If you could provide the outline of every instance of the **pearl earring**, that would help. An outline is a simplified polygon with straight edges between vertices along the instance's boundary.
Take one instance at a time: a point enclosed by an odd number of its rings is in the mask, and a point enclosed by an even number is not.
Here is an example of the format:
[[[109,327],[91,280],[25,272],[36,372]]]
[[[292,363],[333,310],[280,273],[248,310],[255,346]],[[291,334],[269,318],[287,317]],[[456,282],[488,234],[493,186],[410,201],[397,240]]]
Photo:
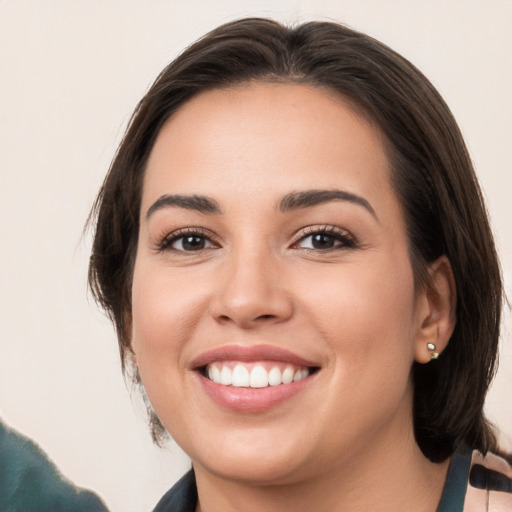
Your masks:
[[[431,360],[438,359],[439,355],[439,353],[435,351],[436,349],[436,345],[432,343],[429,343],[428,342],[427,347],[430,352],[430,354]]]

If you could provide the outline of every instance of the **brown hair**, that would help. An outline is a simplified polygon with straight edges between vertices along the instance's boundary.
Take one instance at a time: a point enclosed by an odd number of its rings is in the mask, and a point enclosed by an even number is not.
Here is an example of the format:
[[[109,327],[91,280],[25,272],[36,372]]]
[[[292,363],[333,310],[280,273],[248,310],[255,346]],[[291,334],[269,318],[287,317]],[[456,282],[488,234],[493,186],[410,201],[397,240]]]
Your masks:
[[[89,270],[89,282],[94,296],[107,312],[116,327],[123,366],[130,347],[131,282],[137,243],[139,213],[145,165],[161,127],[178,108],[199,92],[254,81],[275,81],[301,83],[326,88],[349,100],[381,127],[389,144],[393,183],[404,209],[410,243],[411,261],[418,286],[428,286],[427,265],[445,254],[451,263],[457,290],[457,324],[449,344],[439,359],[427,365],[414,364],[414,416],[417,442],[431,460],[443,460],[451,454],[457,442],[463,441],[484,452],[496,446],[494,435],[483,414],[484,399],[495,371],[502,296],[502,288],[499,265],[483,199],[460,131],[448,107],[431,84],[410,62],[371,37],[334,23],[310,22],[289,28],[269,19],[248,18],[225,24],[201,38],[164,69],[136,109],[94,205],[91,218],[96,215],[96,230]]]

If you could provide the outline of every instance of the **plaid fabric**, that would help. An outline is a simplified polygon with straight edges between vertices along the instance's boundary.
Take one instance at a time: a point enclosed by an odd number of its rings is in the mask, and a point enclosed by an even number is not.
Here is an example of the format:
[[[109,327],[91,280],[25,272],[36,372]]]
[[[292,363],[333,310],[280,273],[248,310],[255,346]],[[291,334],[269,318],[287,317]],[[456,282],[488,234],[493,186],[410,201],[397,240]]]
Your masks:
[[[469,470],[469,476],[467,489],[463,512],[512,512],[512,467],[503,457],[490,453],[485,456],[475,450],[472,454],[471,462]]]

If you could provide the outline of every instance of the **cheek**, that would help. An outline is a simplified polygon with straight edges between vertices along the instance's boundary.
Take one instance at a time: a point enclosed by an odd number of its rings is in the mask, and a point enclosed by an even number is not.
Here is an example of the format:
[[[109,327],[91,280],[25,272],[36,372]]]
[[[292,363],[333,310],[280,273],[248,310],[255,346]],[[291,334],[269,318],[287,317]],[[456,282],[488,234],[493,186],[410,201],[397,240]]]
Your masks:
[[[320,269],[319,273],[305,277],[302,283],[302,290],[296,294],[305,302],[303,307],[308,310],[319,331],[329,340],[332,349],[342,361],[352,368],[358,368],[375,360],[393,365],[393,358],[406,359],[409,365],[413,357],[413,341],[415,328],[414,315],[414,281],[408,260],[402,263],[400,259],[382,262],[377,258],[373,264],[362,264],[356,263],[334,269],[330,268]]]
[[[198,327],[200,314],[198,305],[202,303],[201,289],[187,284],[188,279],[180,278],[180,272],[173,271],[171,276],[169,270],[159,265],[150,264],[142,260],[135,265],[132,293],[132,345],[141,379],[151,403],[161,420],[174,438],[178,439],[180,428],[187,428],[181,424],[183,419],[176,411],[186,410],[189,406],[186,399],[187,394],[184,385],[185,365],[187,345]]]
[[[202,302],[201,289],[190,285],[187,279],[182,278],[180,272],[173,271],[172,276],[169,271],[157,265],[146,265],[142,262],[135,265],[132,293],[132,344],[139,366],[143,366],[146,362],[154,368],[161,366],[180,366],[180,355],[183,347],[190,337],[192,331],[197,327],[200,307]]]
[[[377,425],[410,399],[411,383],[410,375],[414,354],[414,286],[412,272],[407,273],[408,266],[397,261],[381,265],[366,265],[360,268],[355,266],[337,279],[325,280],[324,294],[316,294],[309,303],[314,307],[316,329],[322,333],[331,350],[332,394],[326,404],[335,416],[335,422],[345,422],[355,430],[362,429],[361,425]]]

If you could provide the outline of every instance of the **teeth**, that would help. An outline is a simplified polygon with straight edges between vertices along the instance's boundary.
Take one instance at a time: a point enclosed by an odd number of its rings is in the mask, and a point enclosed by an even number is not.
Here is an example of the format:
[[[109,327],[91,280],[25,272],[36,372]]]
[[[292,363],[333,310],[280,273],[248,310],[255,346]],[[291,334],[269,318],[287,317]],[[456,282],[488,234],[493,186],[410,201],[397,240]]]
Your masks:
[[[209,370],[209,378],[214,381],[216,382],[220,382],[221,380],[221,373],[219,369],[215,366],[212,365]],[[211,374],[210,376],[210,372],[211,370]]]
[[[231,384],[235,387],[249,387],[250,383],[250,376],[248,371],[243,365],[239,364],[233,369],[232,376],[232,380]],[[222,370],[224,371],[225,366]]]
[[[219,382],[220,383],[224,385],[231,385],[232,383],[232,373],[230,369],[226,366],[223,366],[223,367],[220,373]]]
[[[268,383],[270,386],[274,386],[279,385],[282,383],[282,375],[280,370],[276,366],[269,371],[268,376]]]
[[[263,388],[269,386],[269,381],[268,372],[261,366],[256,366],[251,370],[250,377],[250,387],[255,388]]]
[[[239,387],[264,388],[270,386],[275,386],[299,381],[309,376],[310,372],[307,368],[299,368],[289,365],[285,367],[283,371],[277,366],[273,366],[268,372],[262,364],[249,364],[250,368],[241,363],[236,363],[233,368],[233,363],[216,363],[208,365],[207,370],[207,374],[209,379],[216,383],[228,386]]]
[[[282,376],[282,383],[284,384],[288,384],[292,382],[294,377],[294,372],[293,368],[289,367],[288,367],[283,371]]]

